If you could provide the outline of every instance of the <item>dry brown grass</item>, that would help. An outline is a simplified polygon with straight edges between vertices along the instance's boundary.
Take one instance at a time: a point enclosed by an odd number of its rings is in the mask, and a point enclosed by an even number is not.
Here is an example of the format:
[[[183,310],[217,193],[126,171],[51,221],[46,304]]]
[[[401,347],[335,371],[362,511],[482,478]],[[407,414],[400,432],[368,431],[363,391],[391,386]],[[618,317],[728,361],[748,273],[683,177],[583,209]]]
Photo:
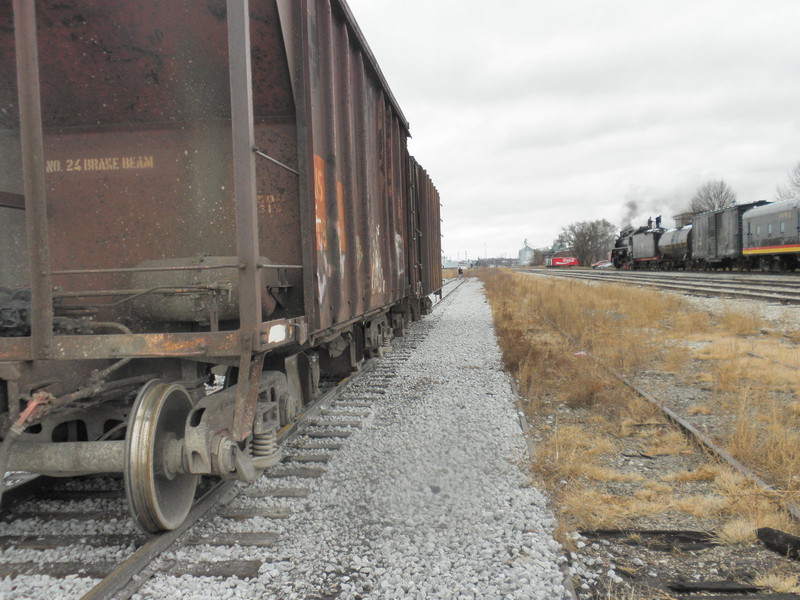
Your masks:
[[[719,326],[723,329],[734,335],[751,335],[757,333],[763,329],[764,325],[762,320],[754,314],[745,312],[730,310],[725,310],[719,317]]]
[[[643,451],[649,455],[658,456],[662,456],[686,453],[693,453],[695,450],[683,433],[675,429],[664,429],[650,436],[649,442],[645,446]]]
[[[783,395],[750,393],[742,393],[731,400],[732,410],[730,414],[729,437],[725,440],[727,449],[745,463],[759,468],[790,493],[797,493],[800,489],[797,480],[790,475],[800,473],[800,425],[792,407],[794,402],[787,403]]]
[[[663,497],[643,493],[632,496],[621,496],[587,487],[583,487],[572,490],[562,496],[560,517],[574,529],[596,529],[618,527],[636,517],[648,516],[666,512],[670,510],[670,504],[664,501]]]
[[[540,443],[536,451],[532,464],[534,471],[544,478],[555,480],[585,478],[588,472],[599,468],[598,460],[602,455],[612,453],[616,449],[612,440],[604,436],[593,434],[576,425],[566,425],[557,428]]]
[[[714,481],[719,475],[723,469],[721,465],[710,463],[700,465],[697,469],[689,471],[681,471],[668,474],[662,477],[663,481],[685,482]]]
[[[632,395],[599,365],[605,365],[631,379],[646,370],[662,370],[708,386],[709,398],[690,409],[693,415],[725,414],[731,423],[730,450],[745,462],[760,455],[765,469],[779,477],[779,483],[790,495],[800,484],[788,485],[792,473],[800,473],[800,379],[791,367],[800,362],[800,353],[785,340],[762,335],[763,325],[751,315],[730,312],[712,316],[692,309],[678,297],[628,287],[592,286],[578,282],[543,278],[496,269],[481,272],[491,306],[505,365],[518,381],[526,412],[533,418],[541,414],[558,414],[561,406],[571,407],[570,422],[557,422],[549,430],[539,429],[544,436],[533,463],[533,474],[549,487],[558,505],[559,517],[565,528],[619,526],[641,516],[669,512],[681,512],[726,522],[725,539],[747,539],[743,531],[774,522],[783,531],[791,527],[773,498],[743,484],[718,465],[708,462],[691,471],[660,475],[658,480],[643,481],[609,465],[623,439],[635,441],[646,456],[691,454],[697,450],[678,432],[666,425],[656,406]],[[700,483],[713,485],[713,492],[683,496],[680,487]],[[605,490],[610,483],[634,489],[621,497]],[[776,369],[776,359],[785,364]],[[697,371],[697,363],[707,367]]]
[[[743,518],[736,518],[724,524],[716,531],[716,537],[719,542],[725,545],[748,544],[755,542],[757,538],[756,533],[757,528],[749,519]]]
[[[766,587],[779,594],[800,594],[800,574],[776,570],[771,572],[760,575],[754,578],[755,585]]]
[[[695,405],[689,408],[687,412],[690,416],[699,415],[709,415],[713,413],[713,410],[708,406],[704,404],[698,404],[700,405]]]

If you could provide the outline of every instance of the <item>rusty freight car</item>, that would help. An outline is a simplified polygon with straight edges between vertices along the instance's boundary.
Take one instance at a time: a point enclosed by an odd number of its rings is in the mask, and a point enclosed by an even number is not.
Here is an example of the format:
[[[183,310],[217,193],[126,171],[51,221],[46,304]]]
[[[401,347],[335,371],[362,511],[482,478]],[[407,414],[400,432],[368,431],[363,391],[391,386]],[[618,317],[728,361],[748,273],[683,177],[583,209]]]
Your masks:
[[[293,420],[314,395],[321,369],[337,373],[355,368],[365,356],[381,353],[390,337],[429,308],[429,295],[441,290],[439,196],[428,175],[407,152],[409,126],[344,0],[136,0],[0,0],[0,403],[0,470],[23,470],[57,476],[110,472],[123,472],[131,513],[142,529],[152,532],[179,526],[189,509],[200,474],[249,480],[279,458],[275,431]],[[208,396],[205,388],[212,369],[227,369],[226,389]]]

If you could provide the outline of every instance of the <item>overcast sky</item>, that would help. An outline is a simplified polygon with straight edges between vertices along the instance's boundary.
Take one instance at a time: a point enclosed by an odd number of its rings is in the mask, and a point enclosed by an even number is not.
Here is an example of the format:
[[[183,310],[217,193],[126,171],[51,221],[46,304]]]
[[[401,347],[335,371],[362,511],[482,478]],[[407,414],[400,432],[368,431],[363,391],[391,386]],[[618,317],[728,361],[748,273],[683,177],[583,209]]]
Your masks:
[[[526,238],[533,247],[547,246],[571,222],[604,218],[619,226],[626,218],[625,204],[632,199],[639,206],[632,220],[637,225],[660,213],[671,227],[673,215],[685,208],[697,187],[706,180],[723,178],[735,191],[740,202],[774,198],[776,185],[786,182],[788,172],[800,159],[800,0],[425,0],[347,0],[411,126],[410,150],[429,171],[442,197],[443,250],[447,257],[515,256]]]

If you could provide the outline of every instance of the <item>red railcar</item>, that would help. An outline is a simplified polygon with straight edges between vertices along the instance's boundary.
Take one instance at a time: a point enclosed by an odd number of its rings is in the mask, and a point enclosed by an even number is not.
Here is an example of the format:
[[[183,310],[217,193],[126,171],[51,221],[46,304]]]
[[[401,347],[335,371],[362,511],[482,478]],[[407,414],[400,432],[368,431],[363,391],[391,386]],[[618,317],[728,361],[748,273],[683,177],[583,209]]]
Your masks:
[[[570,256],[549,256],[545,258],[545,266],[548,268],[563,267],[578,266],[579,264],[577,258]]]
[[[274,431],[294,419],[315,390],[320,368],[335,372],[354,368],[366,354],[379,353],[392,334],[427,310],[429,295],[441,290],[439,197],[426,172],[407,153],[409,126],[344,0],[74,1],[0,0],[0,321],[0,414],[8,467],[55,475],[124,471],[133,515],[146,531],[175,527],[185,517],[199,473],[246,479],[275,460]],[[228,368],[228,389],[206,397],[204,385],[212,366]],[[163,462],[169,478],[151,466]]]

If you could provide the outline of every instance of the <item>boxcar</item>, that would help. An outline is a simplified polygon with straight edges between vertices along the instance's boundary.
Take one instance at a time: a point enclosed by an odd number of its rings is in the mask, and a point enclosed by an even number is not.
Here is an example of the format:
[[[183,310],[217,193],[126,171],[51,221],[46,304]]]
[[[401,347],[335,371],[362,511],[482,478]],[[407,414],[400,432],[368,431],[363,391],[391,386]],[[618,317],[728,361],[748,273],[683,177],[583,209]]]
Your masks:
[[[742,254],[742,214],[748,209],[765,204],[765,200],[757,202],[732,206],[695,216],[692,221],[693,228],[692,241],[692,257],[695,268],[716,268],[731,269],[739,265]]]
[[[381,353],[391,336],[428,309],[429,295],[441,290],[439,196],[426,172],[407,153],[408,124],[344,0],[169,0],[77,0],[73,2],[0,0],[0,328],[0,427],[3,437],[0,470],[17,469],[53,475],[123,472],[132,515],[144,530],[173,529],[186,518],[199,474],[248,479],[278,459],[275,431],[292,421],[314,394],[321,369],[339,373],[356,367],[366,355]],[[228,374],[223,392],[205,395],[212,369]]]

